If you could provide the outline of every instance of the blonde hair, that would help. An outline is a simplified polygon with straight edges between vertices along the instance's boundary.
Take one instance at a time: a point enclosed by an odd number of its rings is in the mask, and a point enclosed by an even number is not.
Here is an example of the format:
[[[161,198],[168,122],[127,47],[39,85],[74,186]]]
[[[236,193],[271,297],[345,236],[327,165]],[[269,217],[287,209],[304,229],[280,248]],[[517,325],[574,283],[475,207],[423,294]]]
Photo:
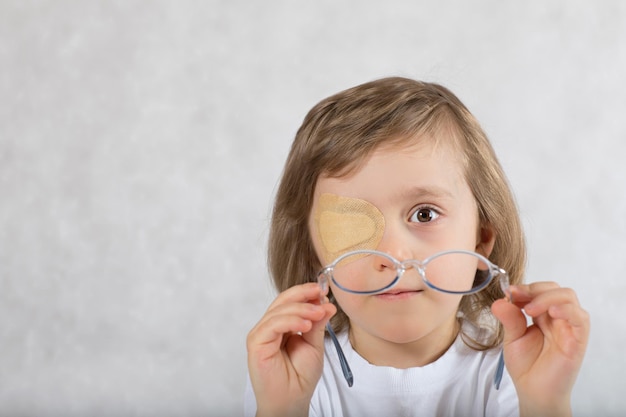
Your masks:
[[[453,146],[461,152],[467,182],[477,202],[480,226],[490,228],[495,234],[495,244],[489,260],[508,271],[512,285],[522,282],[526,258],[524,237],[516,205],[506,178],[486,135],[475,118],[453,93],[441,85],[396,77],[369,82],[344,91],[323,100],[310,110],[297,133],[286,162],[274,205],[269,238],[268,259],[271,276],[278,291],[283,291],[291,286],[316,281],[317,273],[322,267],[314,249],[308,226],[316,183],[320,175],[341,177],[359,168],[374,149],[383,144],[409,144],[420,138],[428,137],[441,142],[450,138]],[[487,340],[467,334],[461,334],[467,344],[476,349],[487,349],[502,342],[502,326],[491,317],[490,305],[503,295],[496,280],[481,292],[463,297],[459,306],[459,322],[466,320],[481,326],[489,325],[493,330],[493,336]],[[331,321],[336,332],[344,329],[349,323],[346,314],[338,307],[338,312]],[[440,135],[443,131],[453,135]]]

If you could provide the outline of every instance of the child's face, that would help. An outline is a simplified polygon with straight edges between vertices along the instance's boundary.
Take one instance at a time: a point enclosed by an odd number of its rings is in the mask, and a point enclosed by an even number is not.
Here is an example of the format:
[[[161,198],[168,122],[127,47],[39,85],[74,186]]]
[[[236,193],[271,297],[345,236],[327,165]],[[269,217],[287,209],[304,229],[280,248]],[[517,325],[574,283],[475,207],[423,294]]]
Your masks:
[[[316,251],[323,265],[331,264],[337,248],[349,250],[356,248],[373,249],[387,253],[399,260],[414,259],[422,260],[439,251],[458,249],[474,251],[488,256],[493,238],[489,233],[481,233],[476,202],[464,176],[457,152],[447,146],[433,146],[432,141],[426,139],[407,147],[385,147],[377,149],[357,172],[347,177],[339,178],[320,177],[317,183],[309,226]],[[330,284],[337,302],[349,318],[353,337],[362,338],[361,342],[386,341],[396,343],[404,343],[449,338],[456,326],[456,314],[461,296],[441,293],[428,288],[414,269],[408,269],[390,293],[375,295],[355,295],[343,291]],[[326,213],[328,201],[344,204],[352,200],[360,203],[355,205],[357,212],[347,214],[346,222],[363,228],[356,239],[366,243],[340,241],[335,248],[328,248],[329,236],[347,228],[341,224],[343,206],[336,209],[331,223],[318,221]],[[382,216],[382,227],[374,240],[368,235],[377,233],[375,224],[376,216]],[[357,211],[371,203],[365,214]],[[467,275],[467,280],[471,283],[475,276]]]

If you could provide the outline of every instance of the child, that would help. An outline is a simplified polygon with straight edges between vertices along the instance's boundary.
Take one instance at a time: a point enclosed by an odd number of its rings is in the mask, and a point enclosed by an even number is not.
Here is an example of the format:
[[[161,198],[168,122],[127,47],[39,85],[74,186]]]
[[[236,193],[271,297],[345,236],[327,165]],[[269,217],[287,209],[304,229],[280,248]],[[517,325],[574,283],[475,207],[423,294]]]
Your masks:
[[[249,334],[247,342],[250,381],[246,395],[246,415],[269,416],[442,416],[524,416],[571,415],[570,395],[588,343],[589,321],[574,292],[549,282],[522,284],[525,255],[524,239],[513,197],[489,141],[476,120],[454,94],[442,86],[400,78],[388,78],[360,85],[323,100],[309,112],[297,134],[288,157],[274,206],[269,245],[269,265],[279,295]],[[498,366],[503,348],[506,371]],[[534,320],[529,327],[522,310]]]

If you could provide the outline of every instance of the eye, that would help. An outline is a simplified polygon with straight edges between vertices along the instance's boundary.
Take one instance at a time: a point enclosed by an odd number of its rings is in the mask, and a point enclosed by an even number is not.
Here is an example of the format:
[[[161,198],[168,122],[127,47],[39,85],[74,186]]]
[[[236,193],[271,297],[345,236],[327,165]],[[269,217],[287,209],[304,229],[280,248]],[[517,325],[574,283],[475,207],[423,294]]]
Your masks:
[[[410,221],[413,222],[426,223],[431,222],[439,217],[439,213],[435,209],[428,207],[422,207],[413,212],[410,218]]]

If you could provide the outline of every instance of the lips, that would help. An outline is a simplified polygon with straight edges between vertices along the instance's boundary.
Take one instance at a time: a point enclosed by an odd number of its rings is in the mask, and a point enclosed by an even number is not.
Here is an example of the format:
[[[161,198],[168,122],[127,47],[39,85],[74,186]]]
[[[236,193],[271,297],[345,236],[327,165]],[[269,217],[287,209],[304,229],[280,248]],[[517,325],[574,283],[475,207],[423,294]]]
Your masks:
[[[376,295],[376,297],[381,299],[388,300],[397,300],[406,299],[416,295],[422,292],[422,290],[412,289],[395,289]]]

